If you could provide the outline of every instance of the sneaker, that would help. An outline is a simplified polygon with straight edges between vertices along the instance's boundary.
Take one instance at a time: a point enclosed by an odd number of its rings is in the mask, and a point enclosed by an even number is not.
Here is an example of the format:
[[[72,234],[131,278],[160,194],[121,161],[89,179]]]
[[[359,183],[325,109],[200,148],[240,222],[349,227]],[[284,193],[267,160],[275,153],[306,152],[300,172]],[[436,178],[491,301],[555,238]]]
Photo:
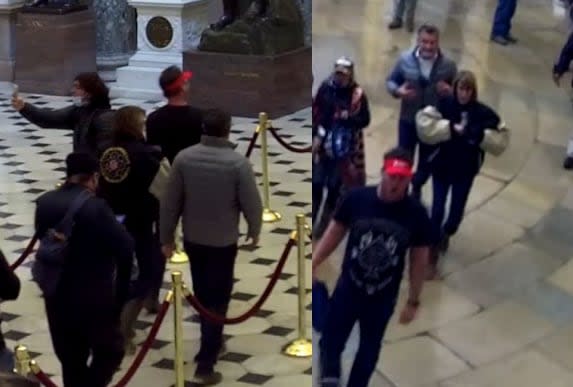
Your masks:
[[[516,44],[518,43],[518,39],[513,36],[510,34],[504,39],[506,39],[508,43],[512,44]]]
[[[207,386],[219,384],[222,380],[222,374],[218,372],[214,371],[208,372],[205,373],[196,371],[194,377],[194,382],[199,385]]]
[[[563,163],[563,168],[567,170],[572,170],[573,168],[573,155],[572,157],[568,156],[569,157],[566,157]]]
[[[504,46],[506,46],[511,43],[510,42],[506,37],[498,36],[493,36],[491,39],[491,41],[495,43]]]
[[[391,30],[398,29],[402,28],[403,24],[401,19],[394,19],[388,26],[389,29]]]

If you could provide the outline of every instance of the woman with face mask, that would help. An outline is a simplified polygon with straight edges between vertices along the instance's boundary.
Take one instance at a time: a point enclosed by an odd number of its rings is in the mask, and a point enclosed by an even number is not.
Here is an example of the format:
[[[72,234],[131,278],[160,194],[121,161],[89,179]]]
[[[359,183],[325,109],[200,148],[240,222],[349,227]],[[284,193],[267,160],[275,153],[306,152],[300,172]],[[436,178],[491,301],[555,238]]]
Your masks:
[[[454,95],[441,98],[436,107],[428,106],[418,113],[416,119],[418,134],[421,140],[428,144],[437,145],[437,149],[430,158],[433,187],[433,199],[431,216],[436,244],[433,254],[433,267],[430,276],[434,277],[436,273],[436,265],[439,254],[447,251],[450,237],[456,233],[463,219],[465,209],[470,191],[483,163],[486,151],[498,157],[505,149],[509,142],[508,132],[498,115],[492,108],[478,101],[478,93],[476,77],[471,71],[460,71],[453,85]],[[445,218],[445,206],[449,195],[451,195],[447,220]]]
[[[32,123],[42,128],[73,130],[73,152],[86,152],[97,155],[100,144],[108,137],[113,116],[109,96],[109,90],[97,73],[80,73],[74,80],[72,89],[73,105],[61,109],[51,110],[37,107],[32,104],[26,102],[15,93],[12,99],[12,107]]]

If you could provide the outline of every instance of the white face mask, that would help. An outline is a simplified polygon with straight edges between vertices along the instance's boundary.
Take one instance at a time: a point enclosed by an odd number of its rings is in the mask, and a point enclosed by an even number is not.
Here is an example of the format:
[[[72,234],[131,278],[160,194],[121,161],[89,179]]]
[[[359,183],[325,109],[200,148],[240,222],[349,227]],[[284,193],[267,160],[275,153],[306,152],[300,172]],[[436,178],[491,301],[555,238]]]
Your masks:
[[[82,97],[78,96],[75,96],[72,98],[74,106],[79,107],[83,106],[85,105],[85,101]]]

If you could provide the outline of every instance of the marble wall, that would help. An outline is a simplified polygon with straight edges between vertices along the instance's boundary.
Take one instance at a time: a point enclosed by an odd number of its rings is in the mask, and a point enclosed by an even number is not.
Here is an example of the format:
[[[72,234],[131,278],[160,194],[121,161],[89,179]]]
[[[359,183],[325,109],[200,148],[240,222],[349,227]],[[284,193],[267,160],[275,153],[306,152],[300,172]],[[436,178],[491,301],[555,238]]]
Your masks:
[[[16,11],[23,5],[24,1],[22,0],[0,0],[0,82],[10,82],[13,80],[14,72],[15,40],[15,33]]]

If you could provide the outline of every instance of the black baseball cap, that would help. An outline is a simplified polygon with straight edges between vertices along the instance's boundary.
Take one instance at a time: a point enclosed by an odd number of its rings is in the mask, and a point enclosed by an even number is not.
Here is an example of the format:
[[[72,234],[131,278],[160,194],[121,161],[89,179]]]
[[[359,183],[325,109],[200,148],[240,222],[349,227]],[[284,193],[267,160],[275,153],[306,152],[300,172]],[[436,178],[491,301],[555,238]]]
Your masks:
[[[90,175],[99,172],[99,162],[97,158],[92,155],[88,153],[79,152],[75,152],[68,155],[66,159],[66,173],[67,177],[78,175]]]

